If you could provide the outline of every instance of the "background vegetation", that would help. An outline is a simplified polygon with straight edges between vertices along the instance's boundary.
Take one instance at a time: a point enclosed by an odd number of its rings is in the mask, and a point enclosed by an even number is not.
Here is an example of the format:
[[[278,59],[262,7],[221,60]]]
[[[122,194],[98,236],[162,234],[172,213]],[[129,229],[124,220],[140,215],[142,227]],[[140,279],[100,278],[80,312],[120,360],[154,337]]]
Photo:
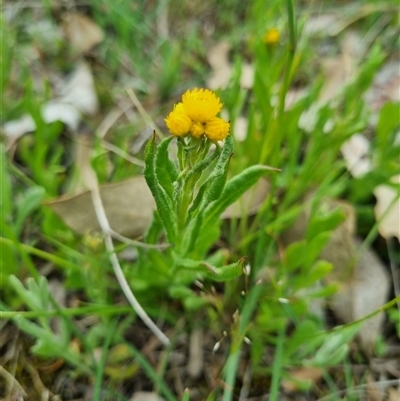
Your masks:
[[[399,17],[397,1],[294,2],[288,1],[159,1],[93,0],[88,2],[43,0],[28,2],[4,1],[1,19],[1,82],[2,102],[0,258],[0,397],[9,400],[130,400],[146,392],[151,399],[232,400],[375,399],[398,400],[400,390],[399,233]],[[142,241],[151,221],[153,204],[143,180],[144,148],[154,129],[160,139],[168,134],[163,120],[186,89],[201,86],[215,90],[224,104],[224,117],[231,122],[235,150],[229,167],[231,176],[257,163],[281,169],[258,182],[234,208],[230,208],[220,221],[220,236],[209,251],[210,261],[217,266],[247,257],[242,277],[217,284],[201,274],[192,285],[171,285],[164,250],[143,248],[121,237],[113,242],[126,279],[143,308],[171,340],[171,345],[165,348],[129,306],[114,275],[88,189],[98,188],[113,230],[135,241]],[[151,231],[145,239],[152,243]]]

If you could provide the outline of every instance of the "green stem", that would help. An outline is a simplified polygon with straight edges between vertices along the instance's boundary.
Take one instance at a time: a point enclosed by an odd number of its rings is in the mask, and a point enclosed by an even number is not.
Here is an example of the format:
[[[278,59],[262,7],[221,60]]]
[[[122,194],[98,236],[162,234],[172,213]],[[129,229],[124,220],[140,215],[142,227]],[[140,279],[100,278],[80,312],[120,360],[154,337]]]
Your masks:
[[[287,0],[286,2],[288,15],[289,37],[289,42],[286,67],[285,70],[282,84],[280,88],[277,115],[272,122],[271,131],[270,135],[268,137],[269,140],[264,141],[260,159],[261,164],[265,163],[271,154],[274,158],[267,163],[272,165],[277,164],[279,160],[279,152],[274,150],[279,149],[282,139],[282,135],[279,135],[278,131],[281,125],[283,116],[285,111],[285,105],[286,95],[289,88],[292,76],[292,67],[297,45],[296,40],[296,29],[294,8],[292,0]]]
[[[26,244],[14,242],[14,241],[4,237],[0,237],[0,245],[3,244],[10,246],[15,247],[22,250],[27,253],[37,256],[43,259],[51,262],[58,266],[66,269],[81,270],[79,266],[73,263],[54,255],[31,246]],[[32,272],[33,277],[38,278],[38,274],[36,272]]]
[[[282,365],[283,349],[285,337],[286,324],[283,324],[278,333],[277,340],[275,355],[273,364],[272,375],[272,381],[270,390],[269,401],[274,401],[278,400],[279,394],[279,390],[282,373]]]

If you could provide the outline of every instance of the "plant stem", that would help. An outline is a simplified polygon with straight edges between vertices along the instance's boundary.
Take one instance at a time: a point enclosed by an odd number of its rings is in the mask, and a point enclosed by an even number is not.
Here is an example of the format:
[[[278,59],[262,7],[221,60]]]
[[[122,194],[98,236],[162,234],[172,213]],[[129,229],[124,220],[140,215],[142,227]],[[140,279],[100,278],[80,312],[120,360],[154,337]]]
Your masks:
[[[269,397],[269,401],[274,401],[278,400],[279,394],[279,388],[281,376],[282,366],[282,359],[285,336],[286,325],[283,324],[278,333],[275,353],[273,365],[272,376],[272,380]]]
[[[286,97],[290,84],[292,76],[292,67],[297,45],[296,38],[296,29],[294,8],[292,0],[286,0],[289,31],[289,42],[286,66],[282,84],[280,88],[277,114],[272,122],[270,140],[265,141],[261,152],[260,163],[265,163],[271,154],[273,159],[267,162],[272,165],[279,163],[279,156],[280,152],[276,150],[280,147],[282,136],[277,133],[281,125],[283,116],[285,111],[285,105]]]

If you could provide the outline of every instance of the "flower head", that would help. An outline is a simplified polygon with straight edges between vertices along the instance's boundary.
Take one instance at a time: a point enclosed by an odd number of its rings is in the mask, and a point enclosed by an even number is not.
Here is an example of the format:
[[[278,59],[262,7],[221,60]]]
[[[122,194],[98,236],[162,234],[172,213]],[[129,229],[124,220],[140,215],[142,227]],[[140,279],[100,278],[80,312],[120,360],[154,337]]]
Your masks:
[[[198,138],[199,138],[205,133],[205,129],[204,124],[203,124],[199,122],[193,122],[190,129],[190,133],[193,137]]]
[[[207,89],[202,89],[194,88],[192,91],[188,90],[184,93],[182,97],[182,101],[183,107],[187,116],[195,122],[204,123],[213,118],[217,115],[222,108],[223,104],[221,103],[219,98],[211,91]]]
[[[205,124],[205,134],[207,138],[213,141],[219,141],[224,139],[228,136],[230,127],[230,124],[221,118],[216,117],[211,119]]]
[[[195,138],[200,138],[205,135],[210,141],[217,141],[225,139],[229,133],[230,124],[221,118],[216,117],[223,105],[218,97],[211,91],[207,89],[201,89],[195,88],[192,90],[187,90],[182,97],[182,102],[175,105],[173,111],[169,114],[165,120],[167,126],[172,135],[179,136],[184,136],[188,134]]]
[[[174,107],[173,111],[169,114],[165,120],[167,126],[172,135],[179,136],[183,136],[190,132],[189,131],[192,124],[191,120],[185,112],[184,108],[182,103],[177,103]]]
[[[275,28],[268,29],[263,38],[263,41],[266,45],[271,46],[275,46],[278,42],[280,37],[280,33],[278,29],[276,28]]]

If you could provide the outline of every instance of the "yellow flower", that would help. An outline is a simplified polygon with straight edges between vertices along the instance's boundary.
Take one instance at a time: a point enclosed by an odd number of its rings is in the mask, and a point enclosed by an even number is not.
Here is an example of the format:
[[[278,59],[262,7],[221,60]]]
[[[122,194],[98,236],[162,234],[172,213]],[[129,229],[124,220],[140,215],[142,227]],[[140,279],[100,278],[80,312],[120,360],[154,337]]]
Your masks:
[[[205,133],[208,139],[212,140],[213,141],[219,141],[224,139],[228,136],[230,127],[230,124],[221,118],[216,117],[211,119],[206,123],[205,128]]]
[[[169,114],[165,120],[167,126],[172,135],[179,136],[183,136],[189,133],[190,128],[192,124],[191,120],[185,112],[184,108],[182,103],[177,103],[174,107],[173,111]]]
[[[277,44],[280,38],[280,33],[278,29],[276,28],[272,28],[268,30],[267,31],[263,37],[263,41],[266,45],[273,46]]]
[[[200,138],[205,132],[204,125],[201,123],[197,122],[193,122],[190,129],[190,133],[192,136],[196,138]]]
[[[194,88],[192,91],[188,90],[184,93],[182,97],[182,101],[183,107],[187,116],[195,122],[205,123],[216,116],[222,108],[223,104],[221,103],[219,98],[211,91],[206,89],[202,89]]]

